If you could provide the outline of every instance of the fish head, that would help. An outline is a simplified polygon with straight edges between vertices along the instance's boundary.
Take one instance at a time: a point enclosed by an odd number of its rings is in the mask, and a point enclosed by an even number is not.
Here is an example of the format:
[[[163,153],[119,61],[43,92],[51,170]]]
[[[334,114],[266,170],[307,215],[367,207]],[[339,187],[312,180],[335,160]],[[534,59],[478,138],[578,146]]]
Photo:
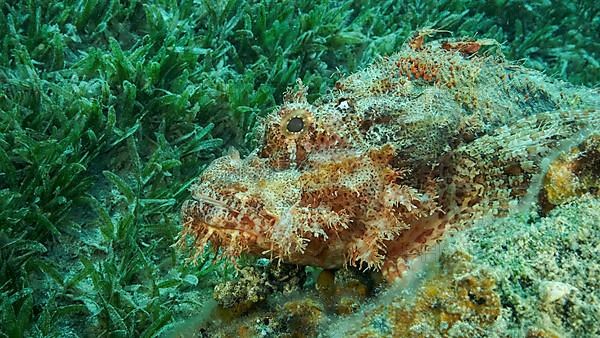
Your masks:
[[[259,128],[259,147],[251,154],[243,158],[235,151],[213,161],[191,188],[192,197],[183,207],[184,234],[193,234],[196,247],[202,250],[208,242],[226,256],[234,258],[244,253],[276,258],[288,263],[334,268],[350,265],[379,268],[385,257],[385,243],[409,226],[410,219],[417,217],[417,205],[424,203],[423,198],[415,190],[397,183],[402,172],[394,167],[395,150],[392,144],[374,145],[366,141],[361,125],[361,115],[355,114],[352,99],[339,99],[335,101],[313,105],[303,102],[287,102],[264,119]]]

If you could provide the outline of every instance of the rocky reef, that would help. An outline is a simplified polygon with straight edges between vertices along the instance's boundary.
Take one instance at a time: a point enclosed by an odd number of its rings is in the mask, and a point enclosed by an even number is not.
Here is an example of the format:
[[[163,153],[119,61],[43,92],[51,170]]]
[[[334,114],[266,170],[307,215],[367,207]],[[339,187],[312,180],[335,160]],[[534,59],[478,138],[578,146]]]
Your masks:
[[[440,259],[426,262],[421,270],[413,271],[414,274],[425,273],[422,277],[414,277],[413,286],[400,283],[381,295],[356,316],[334,322],[322,336],[327,337],[502,337],[506,336],[531,337],[593,337],[600,334],[600,290],[597,277],[600,273],[598,250],[600,246],[600,199],[586,196],[555,208],[545,218],[533,213],[524,213],[501,219],[483,220],[473,227],[450,238],[440,245]]]

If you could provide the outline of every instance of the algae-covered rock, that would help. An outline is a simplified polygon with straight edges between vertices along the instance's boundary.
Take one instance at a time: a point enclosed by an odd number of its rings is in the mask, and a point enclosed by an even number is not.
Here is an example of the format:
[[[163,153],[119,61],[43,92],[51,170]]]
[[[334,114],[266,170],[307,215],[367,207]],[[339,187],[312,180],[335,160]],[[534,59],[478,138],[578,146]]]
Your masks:
[[[522,334],[524,330],[544,330],[548,332],[556,332],[559,336],[590,337],[600,335],[600,199],[587,195],[557,207],[547,217],[542,217],[518,215],[505,219],[491,221],[487,224],[471,229],[455,239],[456,245],[463,245],[475,256],[479,264],[492,268],[498,279],[498,289],[503,305],[503,322],[497,325],[498,332],[507,331],[517,335]]]
[[[473,227],[446,240],[439,248],[440,258],[428,258],[422,266],[413,267],[413,282],[408,282],[411,276],[405,276],[405,281],[394,286],[364,308],[358,315],[335,322],[322,337],[501,337],[510,336],[523,337],[597,337],[600,333],[600,206],[600,199],[590,196],[584,196],[569,203],[556,207],[549,215],[540,218],[536,213],[516,213],[507,218],[482,220]]]
[[[545,211],[551,210],[555,206],[564,203],[577,197],[587,192],[597,195],[600,190],[600,134],[596,134],[591,136],[579,145],[574,147],[568,151],[561,153],[549,166],[544,179],[543,188],[540,194],[540,199],[542,206]]]
[[[295,291],[301,287],[306,277],[303,268],[296,266],[287,264],[271,265],[269,264],[265,266],[258,265],[245,267],[239,271],[234,279],[217,284],[214,289],[213,296],[217,302],[226,312],[230,312],[230,315],[235,316],[245,313],[255,305],[265,300],[268,295],[276,291],[280,291],[286,294]]]
[[[321,336],[326,337],[426,337],[473,336],[493,326],[501,315],[502,309],[495,278],[489,269],[478,267],[471,256],[464,251],[446,251],[441,255],[439,263],[427,263],[424,277],[417,277],[416,285],[400,282],[382,294],[371,304],[365,305],[365,309],[357,315],[335,323]]]

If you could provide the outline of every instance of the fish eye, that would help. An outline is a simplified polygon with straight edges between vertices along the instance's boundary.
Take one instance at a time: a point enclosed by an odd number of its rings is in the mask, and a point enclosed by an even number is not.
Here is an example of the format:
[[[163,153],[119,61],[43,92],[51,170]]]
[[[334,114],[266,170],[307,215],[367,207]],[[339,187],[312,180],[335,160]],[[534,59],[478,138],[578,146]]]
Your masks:
[[[288,122],[286,128],[288,132],[295,133],[301,132],[304,128],[304,120],[300,117],[292,117]]]
[[[313,120],[312,113],[308,110],[304,108],[283,108],[280,112],[281,119],[279,126],[279,132],[284,135],[285,138],[290,140],[302,138],[311,127]]]

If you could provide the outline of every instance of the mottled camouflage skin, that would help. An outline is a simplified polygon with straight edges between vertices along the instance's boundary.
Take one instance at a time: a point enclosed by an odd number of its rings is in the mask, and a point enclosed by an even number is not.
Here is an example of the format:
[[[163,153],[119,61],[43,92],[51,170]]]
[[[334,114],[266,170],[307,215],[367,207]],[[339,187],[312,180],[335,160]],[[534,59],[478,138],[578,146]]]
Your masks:
[[[338,81],[329,94],[312,104],[306,101],[303,88],[286,96],[284,104],[266,117],[259,128],[260,147],[243,160],[235,151],[214,161],[191,189],[193,197],[183,207],[184,236],[191,233],[198,249],[203,250],[209,241],[226,255],[236,257],[243,252],[277,258],[290,263],[336,269],[348,265],[379,270],[390,280],[405,271],[407,260],[425,251],[449,229],[467,226],[472,219],[488,215],[502,215],[524,203],[535,202],[548,162],[559,153],[579,144],[591,134],[598,132],[600,102],[596,91],[572,86],[507,62],[499,56],[465,54],[463,50],[448,48],[451,44],[434,41],[428,44],[409,43],[397,54],[382,59],[366,69]]]

